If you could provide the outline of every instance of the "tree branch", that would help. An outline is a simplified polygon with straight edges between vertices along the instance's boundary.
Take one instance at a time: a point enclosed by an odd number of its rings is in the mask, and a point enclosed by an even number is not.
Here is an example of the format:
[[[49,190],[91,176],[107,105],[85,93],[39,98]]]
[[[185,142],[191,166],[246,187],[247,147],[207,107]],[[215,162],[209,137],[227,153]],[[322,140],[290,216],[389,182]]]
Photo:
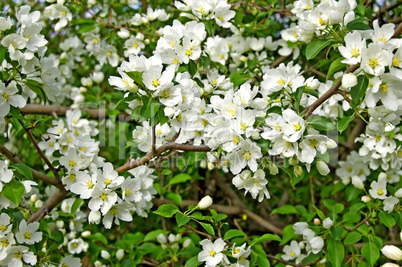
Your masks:
[[[53,208],[57,206],[60,202],[66,198],[69,193],[70,192],[66,191],[63,187],[62,189],[59,188],[44,204],[41,208],[34,213],[28,220],[27,222],[28,224],[36,221],[38,222],[39,221],[53,210]]]
[[[60,182],[55,179],[50,177],[35,170],[31,168],[30,168],[32,172],[34,178],[38,179],[46,183],[57,187],[60,189],[64,189],[64,185]],[[0,153],[4,155],[6,157],[13,163],[19,163],[24,164],[15,154],[8,150],[5,146],[1,145],[0,146]]]
[[[73,108],[61,106],[55,106],[51,105],[47,106],[36,104],[27,104],[24,108],[20,108],[20,112],[24,114],[41,114],[50,115],[54,116],[54,114],[61,116],[66,116],[66,112],[73,109]],[[94,119],[104,119],[109,118],[109,116],[106,109],[88,109],[84,108],[79,110],[83,112],[88,113],[89,118]],[[131,119],[130,115],[124,112],[120,112],[120,114],[115,118],[119,121],[130,122],[136,122]]]
[[[212,149],[205,145],[196,146],[187,144],[179,144],[172,142],[168,142],[160,147],[155,149],[155,151],[152,151],[147,154],[143,157],[134,161],[130,160],[125,164],[117,168],[116,171],[119,172],[126,171],[135,167],[147,164],[149,161],[165,152],[165,151],[172,150],[192,151],[199,152],[205,152],[212,151],[210,150]]]

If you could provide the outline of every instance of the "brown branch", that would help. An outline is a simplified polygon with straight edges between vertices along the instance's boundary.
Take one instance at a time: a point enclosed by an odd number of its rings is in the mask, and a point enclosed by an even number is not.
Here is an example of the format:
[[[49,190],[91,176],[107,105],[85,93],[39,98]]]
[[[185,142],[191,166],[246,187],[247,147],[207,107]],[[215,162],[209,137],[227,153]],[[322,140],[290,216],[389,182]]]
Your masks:
[[[342,78],[339,78],[332,86],[331,88],[320,97],[312,104],[302,112],[306,114],[305,117],[306,119],[311,115],[313,111],[317,108],[328,99],[335,94],[341,85],[342,81]],[[348,67],[344,74],[352,72],[359,68],[360,64],[355,64],[357,65],[352,65]]]
[[[137,31],[136,29],[128,27],[113,25],[114,24],[104,22],[104,21],[93,13],[85,6],[78,0],[76,0],[78,4],[80,4],[83,9],[88,13],[97,21],[105,27],[108,27],[116,29],[124,29],[135,32]]]
[[[401,22],[395,30],[394,35],[390,38],[397,38],[401,33],[402,35],[402,24]]]
[[[142,10],[145,14],[147,11],[147,7],[148,3],[147,5],[147,0],[141,0],[142,6]]]
[[[63,184],[58,181],[57,180],[39,172],[31,168],[30,168],[32,172],[33,177],[42,181],[46,183],[57,187],[60,189],[64,188]],[[1,145],[0,146],[0,153],[4,155],[6,157],[13,163],[19,163],[24,164],[15,154],[8,150],[5,146]]]
[[[23,127],[32,143],[42,159],[44,160],[46,164],[52,172],[57,180],[60,181],[60,177],[58,172],[53,166],[49,160],[44,154],[42,150],[40,148],[37,142],[30,129],[24,127],[24,122],[23,124],[22,120],[19,120],[20,123],[22,127]]]
[[[344,241],[348,234],[355,231],[357,229],[361,226],[366,223],[371,219],[371,215],[370,215],[364,219],[360,222],[353,228],[351,229],[344,227],[347,232],[348,232],[342,239],[342,241]]]
[[[205,152],[212,151],[210,150],[212,149],[205,145],[196,146],[187,144],[179,144],[172,142],[168,142],[160,147],[155,149],[155,151],[152,151],[147,154],[143,157],[134,161],[131,160],[125,164],[117,168],[116,171],[119,172],[126,171],[135,167],[147,164],[149,161],[165,152],[169,150],[179,150],[186,151]]]
[[[46,106],[38,104],[27,104],[24,108],[20,108],[20,112],[24,114],[39,114],[50,115],[54,116],[54,114],[61,116],[66,116],[66,111],[74,109],[70,107],[56,106],[50,105]],[[92,119],[102,119],[109,118],[109,116],[106,109],[88,109],[84,108],[79,110],[83,112],[88,113],[88,117]],[[130,115],[124,112],[120,112],[120,114],[115,118],[119,121],[130,122],[136,122],[131,119]]]
[[[337,89],[335,93],[335,94],[339,94],[343,96],[343,97],[348,103],[352,103],[354,101],[347,96],[350,94],[349,92]]]
[[[291,56],[289,55],[287,56],[282,56],[278,58],[273,62],[270,64],[270,68],[274,68],[278,66],[283,62]]]
[[[41,208],[34,213],[28,220],[27,223],[31,223],[36,221],[38,222],[39,221],[53,210],[54,206],[55,207],[63,200],[67,197],[69,193],[63,188],[61,189],[59,188],[44,204]]]

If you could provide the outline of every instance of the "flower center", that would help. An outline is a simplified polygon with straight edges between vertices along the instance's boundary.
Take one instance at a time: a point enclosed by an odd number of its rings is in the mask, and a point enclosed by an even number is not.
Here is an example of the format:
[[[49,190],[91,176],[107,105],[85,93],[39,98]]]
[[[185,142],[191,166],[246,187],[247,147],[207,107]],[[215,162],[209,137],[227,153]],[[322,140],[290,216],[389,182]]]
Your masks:
[[[216,253],[213,249],[209,251],[209,255],[212,257],[214,257],[214,256]]]
[[[382,93],[386,93],[388,89],[388,86],[385,84],[381,84],[379,88]]]
[[[379,189],[377,192],[379,196],[380,194],[380,196],[383,195],[384,191],[383,193],[383,189]]]
[[[19,251],[15,253],[14,256],[14,257],[18,259],[22,259],[23,255],[24,254],[20,251]]]
[[[298,131],[302,128],[301,127],[300,123],[297,123],[293,125],[293,127],[295,131]]]
[[[375,58],[373,58],[369,60],[369,63],[370,67],[375,68],[377,65],[378,67],[378,60]]]
[[[30,239],[31,237],[31,233],[30,232],[26,232],[24,235],[25,240],[26,239]]]
[[[5,225],[0,225],[0,231],[2,231],[3,232],[7,230],[7,226]]]
[[[76,162],[72,160],[69,161],[69,166],[72,167],[74,167],[76,164]]]
[[[107,194],[106,193],[102,193],[100,197],[102,199],[100,200],[106,201],[107,199]]]
[[[10,96],[10,95],[6,93],[2,93],[4,94],[2,95],[4,99],[9,100]]]
[[[191,49],[187,49],[186,51],[186,55],[189,56],[193,55],[192,54],[192,50]]]
[[[351,51],[352,56],[355,57],[359,56],[359,51],[360,53],[359,49],[355,48],[354,47]]]
[[[316,147],[318,145],[318,141],[316,139],[312,139],[311,141],[310,139],[310,144],[308,145],[312,148]]]
[[[159,86],[160,83],[158,79],[154,79],[152,82],[152,85],[155,87]]]
[[[251,158],[250,154],[248,153],[250,152],[247,152],[243,154],[243,158],[246,160],[250,160]]]

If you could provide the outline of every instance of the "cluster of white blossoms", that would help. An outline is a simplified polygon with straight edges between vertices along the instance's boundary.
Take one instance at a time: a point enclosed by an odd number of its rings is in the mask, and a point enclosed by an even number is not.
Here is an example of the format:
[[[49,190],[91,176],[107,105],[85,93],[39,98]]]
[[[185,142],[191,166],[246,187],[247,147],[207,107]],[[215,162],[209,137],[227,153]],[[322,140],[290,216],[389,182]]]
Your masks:
[[[147,217],[145,210],[152,208],[152,199],[156,192],[153,186],[153,182],[156,177],[151,173],[154,171],[146,166],[141,166],[128,171],[134,177],[127,177],[119,176],[114,169],[112,164],[108,162],[104,162],[104,159],[98,156],[99,148],[99,143],[90,137],[97,135],[96,122],[90,121],[81,118],[81,110],[69,110],[66,114],[66,123],[62,120],[53,121],[54,126],[46,130],[50,133],[48,139],[39,143],[39,145],[51,162],[58,160],[65,169],[65,173],[62,178],[63,183],[67,189],[76,194],[82,199],[89,199],[88,207],[91,211],[88,218],[90,222],[98,224],[103,216],[103,223],[106,228],[110,229],[113,221],[119,225],[119,220],[128,221],[132,220],[131,212],[135,211],[138,215]],[[58,158],[52,155],[56,151],[63,155]]]
[[[203,250],[198,254],[198,262],[205,262],[205,266],[210,267],[218,266],[241,267],[248,267],[250,263],[248,259],[251,253],[251,247],[246,248],[246,242],[241,246],[237,246],[234,243],[231,250],[231,256],[237,261],[233,263],[230,262],[224,252],[229,247],[220,237],[213,242],[207,239],[200,241]]]

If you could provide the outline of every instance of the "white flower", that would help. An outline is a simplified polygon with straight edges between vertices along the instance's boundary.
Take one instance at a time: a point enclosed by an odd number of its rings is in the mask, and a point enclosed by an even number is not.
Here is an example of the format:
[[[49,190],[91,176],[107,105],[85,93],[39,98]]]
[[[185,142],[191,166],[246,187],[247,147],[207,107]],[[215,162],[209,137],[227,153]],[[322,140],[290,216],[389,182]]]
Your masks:
[[[386,179],[381,179],[377,182],[378,181],[373,181],[371,184],[371,188],[369,191],[371,197],[379,199],[385,199],[387,194],[387,191],[386,186],[387,182]]]
[[[391,57],[390,53],[386,50],[382,49],[382,45],[378,44],[370,43],[367,49],[363,49],[362,54],[362,58],[361,67],[365,72],[373,75],[378,76],[384,73],[385,69],[385,67],[390,65],[391,61]]]
[[[82,266],[81,264],[81,260],[78,258],[76,258],[71,255],[68,255],[62,259],[60,263],[59,267],[78,267]]]
[[[212,198],[211,197],[207,195],[208,196],[204,196],[200,201],[197,206],[201,209],[205,209],[211,206],[213,202]]]
[[[321,237],[317,236],[309,240],[309,243],[311,247],[313,253],[316,254],[320,252],[324,245],[324,241]]]
[[[0,218],[0,235],[4,235],[9,234],[12,228],[12,224],[10,224],[10,219],[9,215],[5,213],[1,213]]]
[[[16,267],[22,267],[24,262],[33,266],[36,264],[37,260],[36,255],[31,251],[29,251],[28,247],[24,246],[11,246],[7,251],[7,257],[1,262],[3,266],[4,265]]]
[[[384,209],[386,212],[387,210],[389,214],[390,213],[394,210],[394,206],[399,203],[399,202],[398,198],[391,196],[387,197],[383,202],[384,206]]]
[[[26,100],[20,95],[18,93],[17,95],[18,91],[17,87],[10,84],[6,87],[4,83],[0,81],[0,117],[5,117],[8,113],[10,109],[10,105],[16,107],[23,108],[26,104]]]
[[[329,217],[327,218],[323,221],[323,226],[325,229],[329,229],[333,224],[333,222]]]
[[[345,46],[340,46],[338,49],[341,54],[345,59],[341,62],[346,64],[353,65],[359,63],[361,60],[361,54],[362,50],[366,47],[366,40],[362,39],[361,35],[359,31],[355,31],[351,33],[348,33],[344,38],[345,42]]]
[[[402,250],[397,247],[393,245],[385,245],[381,250],[382,254],[388,258],[397,261],[402,260]]]
[[[239,146],[240,149],[236,151],[229,154],[228,157],[230,161],[231,159],[230,169],[233,174],[237,174],[244,168],[248,165],[252,171],[256,171],[258,166],[257,161],[259,159],[262,157],[261,148],[249,139],[241,142]]]
[[[351,73],[347,73],[342,76],[342,87],[346,88],[350,88],[355,86],[356,84],[357,86],[357,78],[355,74]]]
[[[293,240],[290,245],[286,245],[283,249],[283,252],[287,254],[285,255],[281,255],[282,259],[287,260],[285,261],[293,260],[301,254],[301,250],[297,241]]]
[[[38,230],[39,226],[39,222],[34,222],[29,224],[23,219],[20,223],[19,228],[19,232],[16,233],[16,238],[17,240],[20,244],[25,243],[29,245],[31,245],[38,242],[42,240],[42,232],[35,232]]]
[[[216,266],[220,263],[223,258],[223,254],[222,252],[224,249],[226,245],[224,241],[220,238],[218,238],[214,243],[211,241],[207,239],[200,241],[200,245],[201,244],[203,249],[198,255],[198,261],[202,262],[206,261],[206,266]]]
[[[283,139],[289,142],[295,142],[300,139],[300,138],[304,132],[305,128],[305,123],[302,117],[298,116],[294,111],[290,109],[287,109],[283,111],[283,118],[286,123],[282,125],[281,126],[282,131],[284,135],[283,134]]]
[[[73,239],[69,242],[67,246],[68,250],[69,253],[74,254],[78,254],[82,252],[82,251],[86,251],[88,244],[84,243],[84,241],[80,238],[76,239]]]
[[[305,229],[308,229],[308,224],[305,222],[298,222],[294,224],[293,228],[295,232],[295,234],[301,235]]]

